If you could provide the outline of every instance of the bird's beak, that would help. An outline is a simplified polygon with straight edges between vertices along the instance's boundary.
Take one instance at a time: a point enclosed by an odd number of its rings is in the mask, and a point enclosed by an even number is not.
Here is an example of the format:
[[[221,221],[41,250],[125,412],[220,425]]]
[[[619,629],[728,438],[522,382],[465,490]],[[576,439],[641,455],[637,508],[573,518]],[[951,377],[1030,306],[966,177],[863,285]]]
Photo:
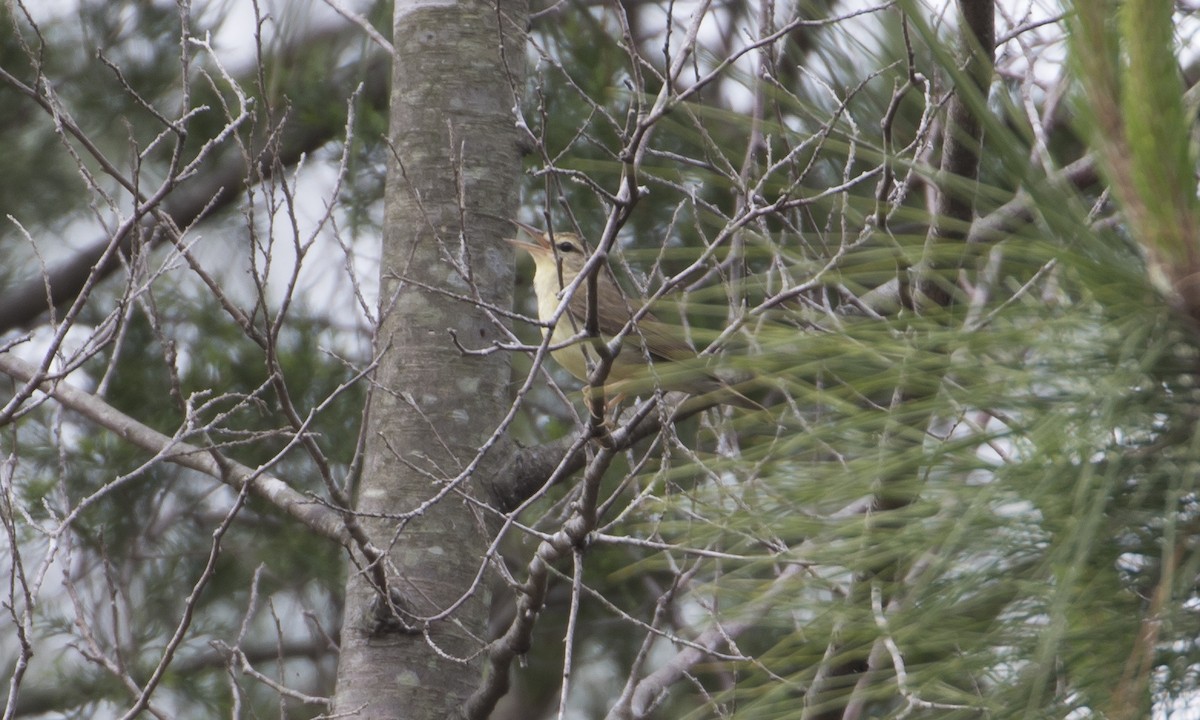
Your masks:
[[[527,243],[513,238],[507,239],[509,243],[535,256],[544,253],[548,253],[552,252],[550,246],[549,241],[541,230],[535,227],[512,219],[511,223],[535,240],[536,244]]]

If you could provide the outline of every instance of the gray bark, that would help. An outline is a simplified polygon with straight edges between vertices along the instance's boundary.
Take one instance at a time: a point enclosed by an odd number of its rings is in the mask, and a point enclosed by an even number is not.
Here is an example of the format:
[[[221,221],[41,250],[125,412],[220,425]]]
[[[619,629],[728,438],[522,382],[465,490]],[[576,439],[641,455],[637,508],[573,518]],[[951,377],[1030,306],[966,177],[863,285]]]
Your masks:
[[[511,306],[513,253],[502,240],[512,232],[502,219],[514,210],[520,159],[512,112],[514,87],[522,83],[527,0],[500,0],[501,6],[476,1],[400,0],[395,7],[391,139],[394,149],[389,172],[381,271],[381,313],[376,350],[383,353],[368,421],[367,459],[356,504],[374,544],[388,551],[387,582],[408,612],[398,616],[418,633],[374,625],[373,603],[378,604],[377,575],[352,566],[349,578],[334,712],[360,718],[450,718],[480,680],[480,651],[486,639],[487,581],[476,582],[488,542],[486,515],[470,498],[487,501],[486,485],[503,461],[495,450],[470,469],[507,409],[509,370],[505,355],[467,356],[456,350],[451,329],[465,346],[485,347],[501,336],[493,318],[482,308],[428,289],[433,287],[502,307]],[[427,620],[456,604],[445,619]],[[427,502],[457,480],[436,502]]]

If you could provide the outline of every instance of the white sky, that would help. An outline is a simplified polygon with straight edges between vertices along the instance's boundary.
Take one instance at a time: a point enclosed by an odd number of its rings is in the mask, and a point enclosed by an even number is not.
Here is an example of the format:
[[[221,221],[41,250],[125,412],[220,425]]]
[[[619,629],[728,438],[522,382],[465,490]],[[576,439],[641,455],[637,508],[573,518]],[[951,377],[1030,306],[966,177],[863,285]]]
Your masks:
[[[250,0],[214,0],[206,5],[206,12],[226,12],[228,18],[212,41],[221,59],[232,72],[253,62],[254,5]],[[345,22],[327,3],[320,0],[259,0],[260,10],[271,19],[262,26],[267,40],[273,39],[278,28],[285,27],[294,33],[297,21],[310,27]],[[323,212],[324,203],[329,202],[333,179],[328,167],[314,162],[299,177],[301,234],[307,233]],[[1048,0],[1008,0],[1001,11],[1014,23],[1023,24],[1053,16],[1061,10],[1059,3]],[[343,284],[344,280],[322,271],[306,281],[308,292],[317,297],[341,296],[335,304],[352,303],[354,299],[341,295],[349,290]],[[77,4],[77,0],[24,0],[26,10],[38,21],[71,13]],[[1154,716],[1157,720],[1194,720],[1200,717],[1200,699],[1182,697],[1171,707],[1157,706]],[[1062,48],[1048,48],[1038,59],[1056,70],[1062,59]],[[1189,18],[1179,25],[1179,38],[1196,38],[1200,27],[1196,20]],[[357,13],[371,4],[371,0],[340,0],[341,5]],[[363,278],[374,278],[370,266],[374,258],[359,258],[358,274]],[[339,248],[331,241],[325,249],[340,268],[343,261]],[[869,0],[854,0],[839,7],[840,12],[875,4]],[[1024,49],[1018,41],[1013,41],[999,51],[1019,54]],[[941,12],[952,0],[926,3],[934,14]],[[676,17],[685,20],[688,15],[686,2],[676,4]],[[1200,43],[1195,43],[1185,54],[1185,60],[1193,60]],[[1033,32],[1036,36],[1048,36],[1058,31],[1054,27]],[[745,71],[753,71],[753,54],[743,61]],[[1019,72],[1024,71],[1019,60],[1010,67]],[[82,240],[94,240],[95,227]],[[1009,27],[1009,23],[1000,23],[1001,33]],[[315,263],[318,268],[327,268],[327,263]],[[158,0],[164,4],[174,6],[174,2]],[[715,21],[709,32],[717,32]],[[197,8],[205,4],[197,1]]]

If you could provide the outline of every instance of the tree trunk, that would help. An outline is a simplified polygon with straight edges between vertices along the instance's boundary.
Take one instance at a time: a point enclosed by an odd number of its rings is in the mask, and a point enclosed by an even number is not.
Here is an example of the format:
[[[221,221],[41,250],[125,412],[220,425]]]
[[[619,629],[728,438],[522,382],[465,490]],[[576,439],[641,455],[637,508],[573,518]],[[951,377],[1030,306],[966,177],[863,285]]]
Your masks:
[[[468,1],[397,0],[394,18],[394,58],[390,137],[394,147],[389,169],[380,283],[381,318],[375,347],[381,357],[367,427],[366,462],[356,502],[372,542],[387,552],[387,582],[403,611],[397,616],[419,632],[405,632],[399,623],[379,625],[373,607],[382,599],[362,558],[349,572],[334,713],[361,718],[450,718],[480,679],[479,651],[486,638],[487,589],[480,572],[488,541],[485,514],[469,497],[487,501],[479,479],[489,477],[500,460],[487,454],[476,464],[478,451],[498,425],[507,408],[508,357],[463,355],[456,347],[450,331],[467,347],[486,347],[501,336],[494,317],[481,307],[453,297],[476,297],[484,303],[508,308],[511,303],[513,251],[501,240],[512,232],[502,219],[514,209],[520,160],[512,113],[514,89],[523,83],[526,0],[500,0],[500,5]]]

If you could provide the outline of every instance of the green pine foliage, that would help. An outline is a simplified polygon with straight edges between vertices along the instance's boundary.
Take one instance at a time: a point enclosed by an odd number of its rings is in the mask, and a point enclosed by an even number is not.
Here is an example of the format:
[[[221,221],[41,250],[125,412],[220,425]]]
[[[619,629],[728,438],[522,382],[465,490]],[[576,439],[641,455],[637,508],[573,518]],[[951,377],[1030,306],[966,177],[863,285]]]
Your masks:
[[[1129,2],[1117,21],[1094,28],[1105,40],[1095,55],[1076,55],[1070,107],[1087,108],[1087,82],[1124,93],[1112,107],[1128,113],[1127,136],[1106,136],[1105,116],[1032,128],[1024,107],[1046,101],[1015,72],[997,76],[987,94],[970,97],[985,129],[979,179],[947,178],[936,172],[945,93],[961,84],[950,28],[907,3],[865,19],[805,25],[673,107],[654,127],[636,181],[643,188],[610,262],[631,295],[649,296],[670,285],[656,313],[687,324],[688,338],[765,409],[717,409],[667,428],[623,454],[603,478],[598,529],[583,548],[577,622],[569,626],[574,567],[561,563],[515,682],[509,717],[556,717],[567,647],[574,653],[568,706],[579,717],[605,717],[633,672],[642,679],[692,645],[718,637],[650,715],[665,718],[844,718],[1011,718],[1159,717],[1198,692],[1199,451],[1196,323],[1169,281],[1191,258],[1195,180],[1169,14],[1139,26]],[[46,530],[87,499],[60,539],[72,548],[65,571],[90,597],[52,597],[33,621],[38,641],[67,647],[39,654],[21,709],[83,717],[124,711],[131,692],[85,654],[79,617],[93,623],[100,649],[122,655],[139,683],[153,672],[237,494],[217,481],[165,463],[46,401],[0,428],[5,470],[6,531],[33,563],[49,542]],[[191,424],[212,429],[188,440],[274,474],[322,503],[329,492],[283,411],[282,387],[347,493],[351,491],[367,382],[350,382],[372,359],[361,336],[318,298],[247,302],[249,323],[264,338],[285,312],[271,346],[275,365],[196,278],[180,270],[156,278],[149,298],[123,306],[124,278],[103,282],[78,323],[90,331],[120,306],[123,321],[76,376],[115,408],[170,436]],[[163,689],[173,716],[318,716],[322,706],[286,701],[263,682],[229,673],[217,642],[267,648],[254,664],[280,682],[331,694],[345,552],[254,497],[231,520]],[[637,68],[610,10],[570,6],[533,25],[523,118],[531,133],[521,216],[598,237],[627,160],[619,150],[663,86],[654,15],[628,12],[629,32],[652,62]],[[177,100],[178,20],[174,8],[143,3],[121,16],[113,3],[83,3],[76,24],[46,25],[46,70],[107,152],[147,144],[159,130],[143,104],[114,89],[112,71],[66,49],[87,39],[122,68],[126,81],[163,113]],[[0,103],[6,211],[39,236],[95,211],[78,170],[45,117],[15,103]],[[314,80],[363,48],[352,43],[267,60],[241,87],[269,110],[244,129],[244,143],[282,118],[331,137],[309,162],[340,162],[346,103]],[[931,192],[971,193],[976,218],[988,220],[1023,202],[998,233],[933,251],[963,258],[964,282],[948,307],[915,307],[903,297],[925,257]],[[387,117],[361,100],[338,217],[367,237],[380,217]],[[243,271],[291,230],[267,221],[258,195],[249,217],[227,209],[198,250],[224,257],[217,282],[239,298],[256,297]],[[548,365],[562,393],[539,381],[507,435],[529,445],[576,435],[585,419],[576,384]],[[518,583],[542,533],[558,531],[580,495],[575,481],[556,486],[524,508],[500,548]],[[219,131],[237,95],[217,81],[197,82],[194,101],[213,108],[197,115],[184,145],[193,152]],[[33,37],[5,6],[0,66],[17,76]],[[1053,172],[1095,151],[1110,175],[1073,182]],[[682,87],[721,64],[729,48],[715,43],[697,52]],[[0,233],[8,258],[33,261],[29,247],[11,225]],[[929,84],[899,96],[886,138],[880,120],[915,72]],[[503,618],[515,591],[497,581],[496,617]],[[513,353],[514,390],[530,370],[528,354]],[[167,161],[166,145],[143,158],[148,178]],[[830,18],[837,4],[803,3],[812,19]],[[1126,187],[1111,168],[1113,156],[1133,169]],[[320,641],[300,652],[283,649],[300,635]],[[730,27],[751,26],[751,16],[729,8]],[[517,309],[533,315],[528,287],[520,286]],[[535,345],[538,330],[515,323],[516,335]],[[5,284],[19,279],[16,262],[0,271]],[[1152,211],[1129,217],[1130,200]]]
[[[1020,111],[1019,86],[977,106],[987,114],[980,184],[936,176],[908,153],[889,156],[877,127],[890,92],[905,76],[896,35],[855,60],[829,63],[823,81],[803,84],[810,96],[772,86],[765,94],[764,147],[749,176],[762,204],[783,197],[814,200],[759,218],[739,230],[741,285],[716,272],[666,311],[687,314],[691,335],[702,348],[735,318],[745,326],[721,355],[726,365],[755,373],[767,412],[726,418],[714,428],[682,428],[662,441],[617,503],[629,535],[670,550],[642,553],[619,566],[625,547],[592,548],[588,574],[601,584],[641,578],[659,594],[686,568],[690,586],[679,612],[695,614],[684,628],[667,624],[656,644],[664,653],[724,623],[752,625],[671,692],[661,717],[838,718],[845,703],[859,703],[868,717],[1140,717],[1194,691],[1193,568],[1199,560],[1188,539],[1195,514],[1194,329],[1154,288],[1137,241],[1121,226],[1096,222],[1113,211],[1095,186],[1072,187],[1028,162],[1035,138]],[[659,124],[640,178],[651,190],[640,202],[620,245],[634,280],[647,295],[691,262],[738,211],[737,167],[752,129],[743,115],[696,101],[677,107]],[[996,244],[975,248],[968,262],[984,302],[962,295],[954,307],[866,317],[852,305],[921,259],[929,217],[919,192],[890,207],[889,227],[873,227],[875,179],[823,197],[822,191],[886,160],[897,173],[916,172],[948,192],[974,192],[977,217],[985,217],[1021,193],[1028,207]],[[622,171],[616,162],[573,165],[606,137],[602,110],[558,116],[567,128],[541,136],[551,158],[572,157],[552,166],[565,180],[580,168],[603,184]],[[585,72],[556,87],[557,64],[531,81],[545,98],[619,85],[620,68],[598,81],[597,44],[580,44]],[[908,96],[900,106],[890,147],[906,147],[919,124],[920,96]],[[611,665],[621,666],[645,633],[631,628],[626,648],[597,622],[581,632],[607,638]],[[587,208],[587,188],[564,181],[534,203]],[[1050,139],[1061,167],[1077,158],[1081,143],[1074,127],[1058,125]],[[590,94],[614,118],[653,102],[653,92],[642,98]],[[919,71],[943,91],[957,72],[918,54]],[[624,612],[650,622],[648,598],[606,596]],[[812,289],[765,309],[762,301],[803,278]],[[828,55],[841,49],[831,31],[813,41]],[[556,63],[571,68],[570,47],[558,39]],[[709,268],[729,259],[727,242],[712,258]],[[734,452],[720,438],[735,433]],[[840,92],[844,109],[827,101]]]

